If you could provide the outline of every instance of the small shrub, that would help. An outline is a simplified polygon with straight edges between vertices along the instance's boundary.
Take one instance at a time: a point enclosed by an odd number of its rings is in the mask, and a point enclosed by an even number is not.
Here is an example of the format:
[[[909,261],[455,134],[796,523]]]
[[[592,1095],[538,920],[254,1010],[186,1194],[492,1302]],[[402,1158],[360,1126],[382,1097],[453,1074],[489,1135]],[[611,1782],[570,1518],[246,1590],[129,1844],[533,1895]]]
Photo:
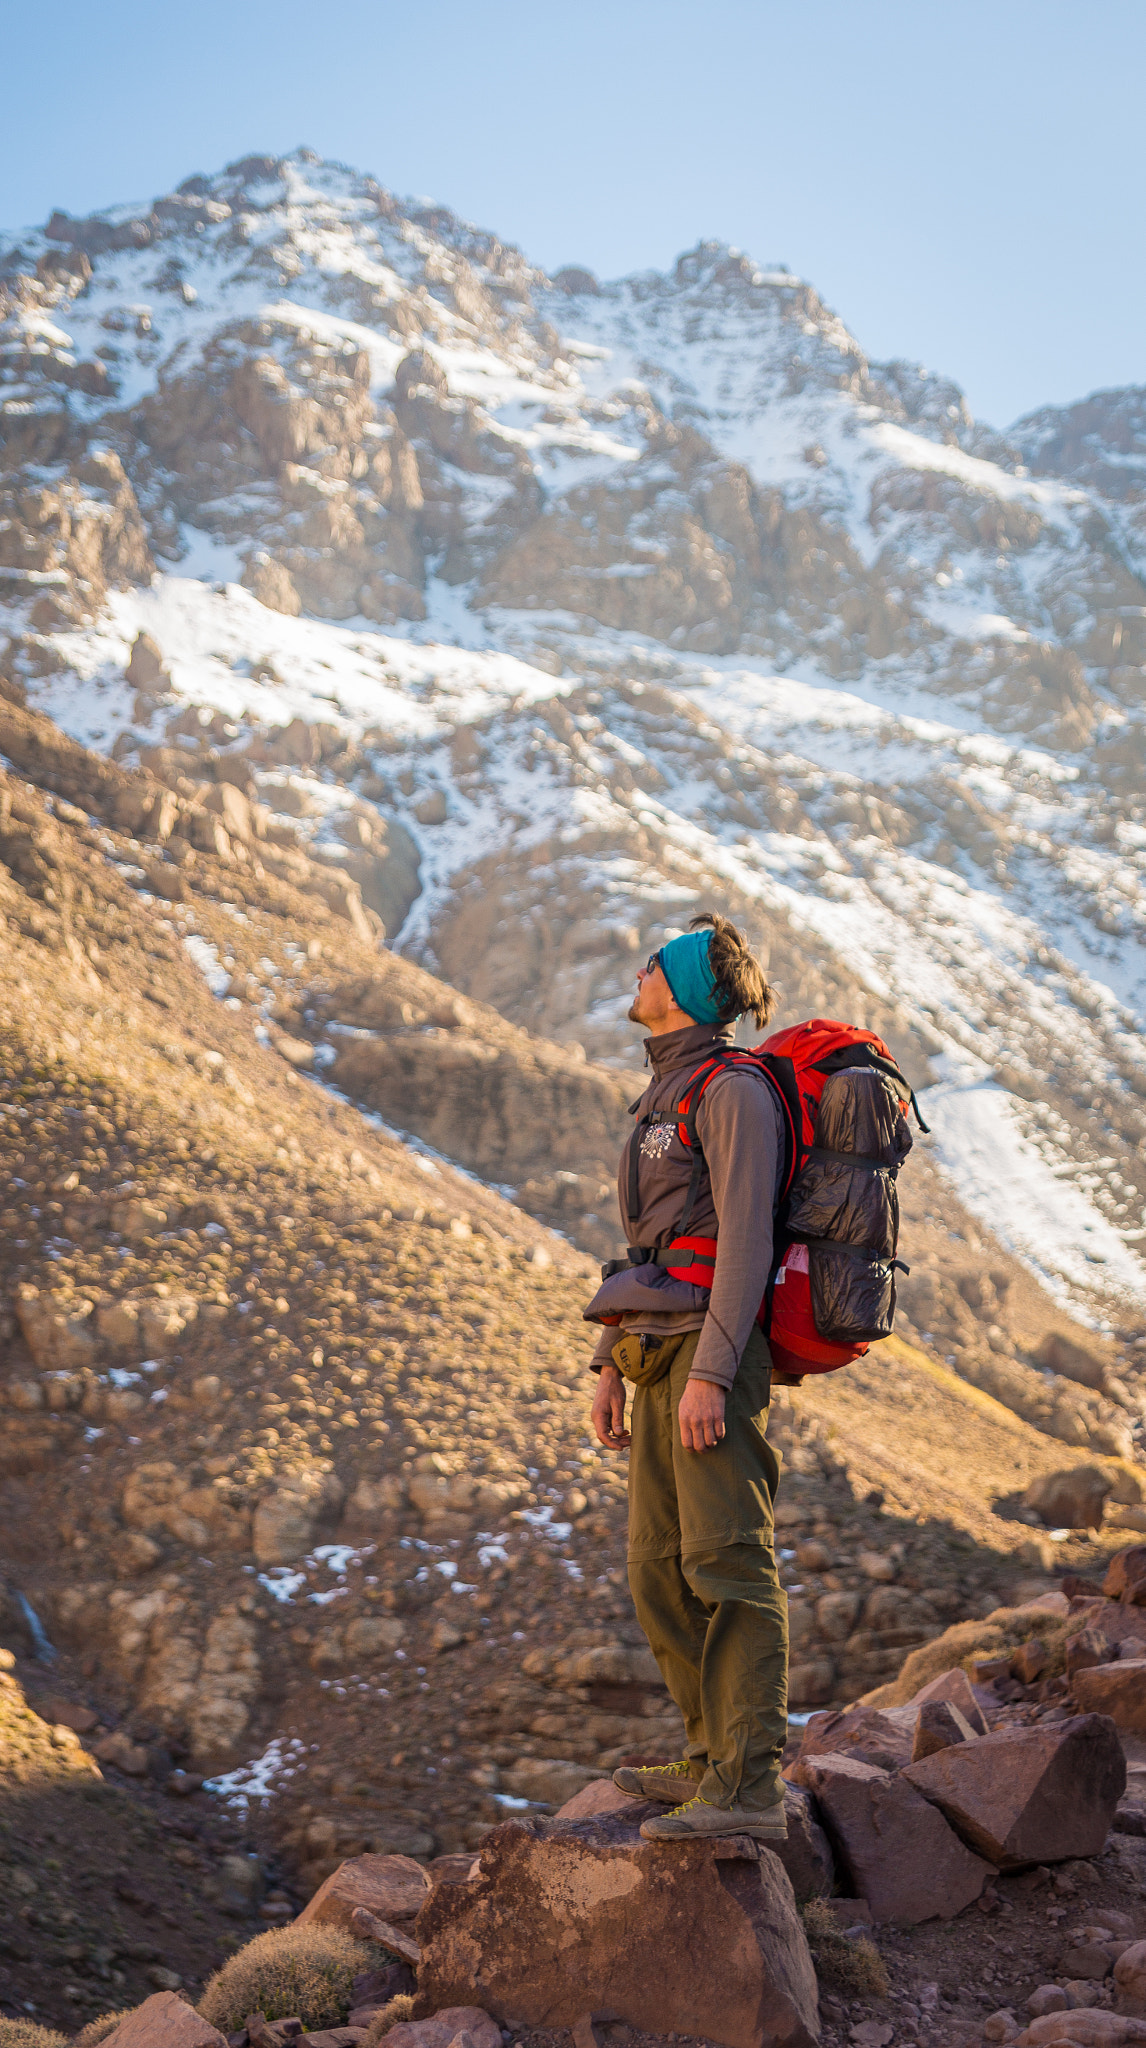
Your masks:
[[[138,2008],[125,2008],[106,2013],[92,2020],[70,2044],[70,2048],[98,2048],[129,2014]]]
[[[343,1930],[320,1924],[270,1930],[245,1945],[209,1980],[197,2010],[224,2034],[240,2030],[250,2012],[262,2011],[269,2021],[298,2015],[307,2031],[341,2026],[350,2008],[353,1980],[360,1972],[383,1966],[392,1959],[386,1950],[354,1939]]]
[[[43,2027],[28,2020],[0,2018],[0,2048],[70,2048],[66,2037],[57,2031]]]
[[[885,1997],[890,1989],[886,1966],[873,1943],[865,1938],[845,1939],[827,1903],[821,1900],[811,1900],[801,1910],[805,1929],[817,1975],[839,1989],[854,1996]]]
[[[408,1992],[396,1995],[376,2013],[369,2023],[363,2048],[376,2048],[393,2026],[402,2021],[413,2019],[414,1999]]]

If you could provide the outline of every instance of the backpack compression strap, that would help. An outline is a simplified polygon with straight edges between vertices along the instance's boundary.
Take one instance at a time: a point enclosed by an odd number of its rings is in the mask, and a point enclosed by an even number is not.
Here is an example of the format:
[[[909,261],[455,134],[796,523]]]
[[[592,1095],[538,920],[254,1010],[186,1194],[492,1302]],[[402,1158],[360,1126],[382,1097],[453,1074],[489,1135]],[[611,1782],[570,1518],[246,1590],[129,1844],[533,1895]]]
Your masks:
[[[872,1045],[860,1043],[841,1048],[815,1064],[815,1071],[830,1075],[846,1067],[863,1066],[877,1070],[894,1085],[909,1102],[921,1131],[930,1135],[930,1128],[923,1119],[915,1092],[894,1061],[884,1058]]]

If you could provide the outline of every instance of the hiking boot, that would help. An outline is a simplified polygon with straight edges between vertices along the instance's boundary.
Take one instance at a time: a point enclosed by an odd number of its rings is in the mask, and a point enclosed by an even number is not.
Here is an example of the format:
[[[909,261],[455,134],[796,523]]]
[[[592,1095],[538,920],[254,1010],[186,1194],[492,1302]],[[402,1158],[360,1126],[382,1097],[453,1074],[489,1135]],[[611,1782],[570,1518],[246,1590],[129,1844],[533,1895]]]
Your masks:
[[[764,1843],[786,1840],[787,1832],[783,1798],[768,1808],[752,1809],[737,1805],[721,1809],[697,1796],[668,1812],[651,1817],[642,1824],[640,1832],[645,1839],[660,1841],[680,1841],[744,1834]]]
[[[620,1767],[613,1772],[613,1783],[624,1792],[639,1798],[662,1801],[670,1805],[677,1805],[684,1794],[694,1782],[689,1762],[683,1761],[643,1767]]]

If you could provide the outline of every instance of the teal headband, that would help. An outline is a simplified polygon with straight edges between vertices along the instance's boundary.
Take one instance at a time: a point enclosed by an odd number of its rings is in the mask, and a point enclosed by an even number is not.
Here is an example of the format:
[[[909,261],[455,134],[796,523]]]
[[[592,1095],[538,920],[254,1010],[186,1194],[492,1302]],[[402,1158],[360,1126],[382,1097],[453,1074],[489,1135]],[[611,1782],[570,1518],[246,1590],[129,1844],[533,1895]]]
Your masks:
[[[712,934],[707,928],[680,935],[660,948],[658,957],[675,1002],[689,1016],[699,1023],[713,1025],[731,1021],[726,1006],[716,1000],[716,979],[708,956]]]

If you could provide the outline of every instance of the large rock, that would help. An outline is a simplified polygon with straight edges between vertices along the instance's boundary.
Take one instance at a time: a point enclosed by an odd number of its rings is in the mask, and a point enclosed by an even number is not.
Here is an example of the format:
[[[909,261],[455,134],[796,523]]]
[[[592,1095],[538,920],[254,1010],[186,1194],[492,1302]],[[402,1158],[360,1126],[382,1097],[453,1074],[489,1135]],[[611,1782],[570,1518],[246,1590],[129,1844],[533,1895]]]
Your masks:
[[[814,1800],[802,1787],[786,1782],[784,1792],[788,1839],[772,1846],[788,1875],[798,1902],[831,1893],[836,1873],[830,1843],[819,1821]],[[580,1820],[607,1813],[632,1811],[637,1803],[632,1795],[624,1793],[608,1778],[597,1778],[568,1800],[554,1817],[561,1820]],[[641,1817],[650,1809],[641,1803]]]
[[[384,1921],[397,1922],[414,1919],[429,1895],[430,1881],[422,1865],[408,1856],[365,1854],[344,1862],[323,1883],[298,1916],[296,1924],[323,1923],[350,1929],[354,1912],[361,1907]]]
[[[256,1559],[261,1566],[290,1563],[305,1555],[312,1545],[319,1522],[326,1516],[335,1513],[342,1502],[342,1489],[333,1474],[309,1470],[284,1478],[275,1491],[262,1500],[255,1511],[253,1526],[253,1542]]]
[[[496,2020],[549,2028],[572,2027],[584,2014],[608,2009],[648,2033],[689,2033],[736,2048],[809,2048],[819,2037],[815,1975],[789,1880],[777,1858],[742,1836],[681,1844],[646,1843],[638,1831],[651,1808],[631,1800],[629,1810],[575,1822],[507,1823],[484,1839],[479,1877],[469,1885],[436,1887],[415,1929],[422,1949],[415,2017],[475,1995]],[[697,1957],[718,1958],[718,1968],[699,1969]]]
[[[1146,2021],[1098,2008],[1084,2008],[1051,2012],[1033,2020],[1028,2028],[1012,2040],[1008,2048],[1061,2048],[1098,2048],[1124,2048],[1124,2044],[1146,2041]]]
[[[596,1780],[600,1774],[589,1767],[563,1760],[526,1757],[502,1773],[503,1786],[512,1795],[537,1803],[559,1807]]]
[[[126,680],[137,689],[152,689],[159,684],[166,685],[169,679],[160,647],[150,634],[140,630],[134,641],[126,671]]]
[[[938,1701],[947,1702],[957,1707],[973,1732],[982,1735],[988,1732],[988,1724],[976,1697],[970,1681],[959,1665],[935,1677],[917,1693],[910,1704],[915,1707]]]
[[[1097,1528],[1101,1526],[1105,1505],[1114,1487],[1114,1478],[1108,1470],[1094,1465],[1079,1465],[1040,1477],[1029,1486],[1022,1497],[1023,1505],[1039,1516],[1046,1526],[1054,1528]]]
[[[874,1920],[913,1925],[935,1917],[950,1918],[980,1896],[996,1867],[970,1851],[939,1814],[902,1775],[892,1775],[851,1755],[831,1754],[799,1760],[799,1783],[815,1796],[838,1857],[854,1890],[869,1902]]]
[[[609,1777],[598,1777],[573,1794],[558,1810],[553,1818],[561,1820],[583,1820],[602,1814],[632,1810],[634,1803],[633,1795],[621,1791]],[[647,1806],[642,1806],[642,1812],[647,1811]]]
[[[978,1733],[971,1728],[966,1718],[951,1701],[927,1701],[920,1707],[912,1744],[911,1761],[918,1761],[956,1743],[979,1740]]]
[[[1146,2015],[1146,1941],[1138,1941],[1125,1948],[1114,1965],[1115,1990],[1120,2011],[1141,2017]]]
[[[1042,1339],[1035,1354],[1035,1361],[1039,1366],[1048,1367],[1059,1375],[1098,1392],[1105,1390],[1109,1366],[1106,1359],[1089,1348],[1058,1332],[1051,1332]]]
[[[891,1714],[869,1707],[858,1706],[847,1710],[813,1714],[805,1726],[798,1761],[812,1756],[830,1754],[848,1755],[886,1771],[895,1771],[911,1761],[913,1740],[911,1717],[902,1718],[902,1712]]]
[[[1146,1545],[1135,1545],[1119,1552],[1110,1560],[1104,1580],[1103,1589],[1106,1596],[1130,1605],[1146,1605]]]
[[[447,2048],[461,2035],[468,2036],[474,2048],[501,2048],[501,2030],[487,2012],[480,2008],[467,2005],[440,2009],[431,2016],[420,2020],[399,2022],[388,2030],[384,2038],[394,2048]]]
[[[950,1747],[909,1766],[902,1776],[928,1800],[933,1802],[967,1841],[1004,1870],[1099,1854],[1104,1844],[1126,1783],[1126,1764],[1113,1722],[1100,1714],[1087,1713],[1061,1723],[997,1730],[977,1741]]]
[[[16,1313],[28,1349],[37,1366],[44,1371],[70,1370],[93,1364],[97,1355],[92,1321],[93,1303],[89,1298],[71,1296],[61,1292],[41,1294],[34,1286],[26,1285],[17,1290],[15,1302]]]
[[[784,1787],[785,1814],[788,1832],[786,1841],[776,1844],[773,1851],[784,1865],[796,1898],[801,1904],[810,1898],[826,1896],[832,1891],[835,1880],[835,1865],[830,1843],[820,1820],[814,1798],[803,1787],[788,1783]]]
[[[173,1992],[155,1993],[129,2014],[104,2041],[104,2048],[227,2048],[226,2038]]]
[[[1076,1670],[1071,1681],[1074,1698],[1082,1712],[1108,1716],[1120,1729],[1146,1736],[1146,1658],[1110,1662]]]

